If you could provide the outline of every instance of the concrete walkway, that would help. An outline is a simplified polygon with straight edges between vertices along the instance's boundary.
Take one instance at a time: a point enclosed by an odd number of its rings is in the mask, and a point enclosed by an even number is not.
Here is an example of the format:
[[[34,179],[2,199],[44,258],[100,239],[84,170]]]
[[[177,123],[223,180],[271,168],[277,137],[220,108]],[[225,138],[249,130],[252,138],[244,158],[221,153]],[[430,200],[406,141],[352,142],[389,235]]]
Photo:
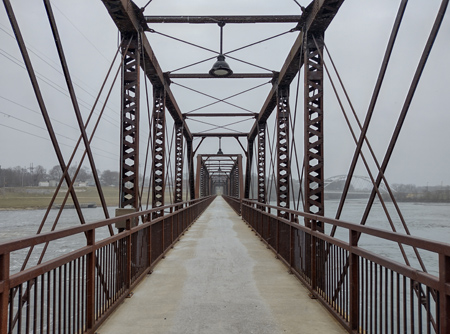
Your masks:
[[[97,332],[98,334],[151,333],[212,333],[325,333],[329,334],[346,332],[317,300],[309,299],[307,290],[294,275],[290,275],[286,267],[279,261],[274,256],[235,213],[222,198],[218,197],[154,270],[135,290],[132,298],[126,299],[124,303]]]

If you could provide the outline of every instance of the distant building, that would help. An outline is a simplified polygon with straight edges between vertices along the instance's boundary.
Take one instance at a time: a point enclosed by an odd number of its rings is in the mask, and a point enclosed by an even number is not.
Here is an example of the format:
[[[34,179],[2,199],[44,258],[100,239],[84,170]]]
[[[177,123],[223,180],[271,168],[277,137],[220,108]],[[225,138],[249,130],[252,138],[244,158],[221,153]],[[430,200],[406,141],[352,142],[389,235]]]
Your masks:
[[[50,186],[50,182],[48,181],[42,181],[38,183],[38,186],[41,187],[48,187]]]

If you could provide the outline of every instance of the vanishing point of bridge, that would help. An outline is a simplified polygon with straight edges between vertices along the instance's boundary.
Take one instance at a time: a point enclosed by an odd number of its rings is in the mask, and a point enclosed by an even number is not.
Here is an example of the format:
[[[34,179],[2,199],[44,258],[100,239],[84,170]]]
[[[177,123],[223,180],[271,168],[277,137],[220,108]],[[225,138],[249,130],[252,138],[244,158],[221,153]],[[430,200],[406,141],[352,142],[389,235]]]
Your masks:
[[[222,332],[307,332],[308,313],[300,313],[300,308],[314,308],[314,317],[331,324],[327,332],[372,333],[450,333],[450,245],[411,236],[385,174],[416,90],[447,9],[448,1],[442,1],[421,56],[384,157],[378,160],[366,136],[408,2],[401,0],[372,96],[364,121],[357,119],[355,130],[348,121],[355,148],[335,218],[325,217],[324,142],[324,81],[335,64],[326,64],[325,32],[345,0],[314,0],[306,7],[299,5],[300,15],[240,16],[146,16],[146,7],[140,8],[129,0],[101,0],[120,33],[120,41],[117,53],[120,65],[114,74],[112,63],[108,76],[120,75],[120,195],[115,217],[110,217],[98,175],[91,143],[102,114],[95,120],[93,107],[88,119],[83,118],[51,3],[43,1],[79,131],[79,139],[69,160],[64,156],[52,123],[46,96],[41,87],[10,0],[3,2],[38,104],[63,175],[36,235],[0,244],[0,333],[95,333],[101,326],[107,334],[109,319],[126,300],[157,276],[148,275],[168,263],[180,269],[186,264],[169,257],[187,246],[192,230],[208,236],[217,249],[235,239],[227,239],[234,230],[240,238],[236,245],[243,250],[240,254],[223,246],[222,253],[210,258],[204,252],[200,257],[204,262],[190,268],[195,271],[217,262],[216,271],[229,268],[227,283],[217,279],[217,289],[209,290],[200,284],[215,284],[198,278],[198,286],[187,276],[185,285],[190,289],[179,294],[166,288],[170,281],[160,280],[164,303],[186,295],[200,302],[182,304],[193,309],[189,318],[182,311],[176,327],[161,325],[160,332],[210,332],[221,328]],[[202,49],[214,54],[210,73],[163,71],[146,34],[154,34],[198,47],[152,28],[164,24],[177,25],[192,24],[217,26],[220,50]],[[180,109],[173,90],[175,86],[198,93],[197,89],[176,83],[185,79],[210,80],[223,83],[233,79],[250,80],[260,79],[269,80],[270,89],[258,112],[240,108],[242,112],[206,112]],[[251,24],[292,24],[288,32],[297,36],[284,61],[275,71],[243,61],[224,49],[227,26]],[[78,171],[86,160],[91,168],[105,220],[87,222],[73,186],[77,176],[67,173],[80,146],[84,151]],[[359,223],[340,220],[358,160],[363,162],[372,185],[367,205]],[[58,191],[66,191],[62,211],[67,200],[73,203],[80,225],[65,229],[57,229],[58,213],[50,232],[41,233]],[[256,238],[247,238],[251,230],[287,269],[279,272],[248,271],[258,258],[240,266],[242,258],[249,257]],[[397,245],[401,253],[399,261],[379,255],[361,245],[363,237]],[[365,226],[375,199],[381,203],[393,231]],[[303,74],[303,155],[295,139],[299,79]],[[300,284],[288,284],[284,296],[279,290],[286,270],[295,283],[300,281],[309,293],[308,300],[292,300],[292,309],[280,304],[299,294]],[[152,105],[147,146],[141,145],[142,127],[141,117],[145,109],[142,100]],[[61,240],[81,240],[81,244],[62,255],[51,254],[52,243]],[[380,190],[388,194],[401,223],[402,231],[397,231]],[[191,132],[191,120],[212,119],[213,131]],[[234,60],[257,68],[263,72],[233,72],[228,60]],[[251,118],[250,131],[235,130],[229,119]],[[219,142],[218,152],[199,153],[212,136]],[[424,250],[433,255],[437,266],[430,271],[419,253]],[[236,139],[233,153],[222,152],[221,140]],[[145,333],[152,324],[144,320],[133,331]],[[9,266],[19,255],[22,267],[14,273]],[[254,282],[242,291],[242,280],[254,277]],[[238,317],[228,322],[219,316],[220,312]],[[266,301],[250,303],[246,299],[257,295]],[[250,228],[245,231],[236,219],[239,215]],[[154,304],[151,293],[140,308]],[[257,291],[263,277],[272,283]],[[332,86],[344,110],[335,85],[343,85],[339,78]],[[271,40],[276,37],[253,42],[241,49]],[[214,298],[208,300],[203,293],[214,291]],[[335,237],[336,229],[343,231],[345,238]],[[225,98],[215,101],[236,107]],[[231,309],[211,312],[218,305]],[[218,327],[207,323],[215,320],[224,323]],[[231,212],[217,193],[222,196],[235,213]],[[276,298],[268,298],[271,290],[276,291]],[[412,264],[411,255],[419,264],[417,269]],[[152,96],[144,96],[151,84]],[[149,176],[151,181],[146,187],[143,180]],[[297,80],[297,94],[291,94]],[[140,162],[141,151],[148,156]],[[171,139],[168,125],[173,125]],[[168,318],[176,313],[167,311]],[[216,234],[209,234],[213,226]],[[210,213],[212,207],[219,212]]]

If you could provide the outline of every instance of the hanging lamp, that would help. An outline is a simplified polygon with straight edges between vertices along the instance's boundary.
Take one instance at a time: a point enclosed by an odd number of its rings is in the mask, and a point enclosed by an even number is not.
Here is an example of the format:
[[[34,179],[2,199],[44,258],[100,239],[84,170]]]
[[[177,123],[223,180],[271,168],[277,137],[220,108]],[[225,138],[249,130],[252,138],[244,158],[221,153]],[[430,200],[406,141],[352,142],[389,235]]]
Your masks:
[[[223,26],[226,24],[223,22],[219,22],[218,24],[220,28],[220,52],[216,62],[214,64],[209,72],[210,75],[216,77],[227,77],[233,74],[233,72],[225,60],[225,56],[223,54]]]

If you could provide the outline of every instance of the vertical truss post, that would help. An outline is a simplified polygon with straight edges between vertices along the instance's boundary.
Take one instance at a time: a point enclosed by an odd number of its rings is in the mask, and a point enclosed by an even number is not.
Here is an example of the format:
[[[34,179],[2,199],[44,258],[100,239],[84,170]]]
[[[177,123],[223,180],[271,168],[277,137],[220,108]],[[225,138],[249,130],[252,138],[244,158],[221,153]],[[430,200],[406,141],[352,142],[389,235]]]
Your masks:
[[[193,148],[193,144],[192,140],[186,140],[187,150],[188,167],[189,177],[189,181],[190,199],[192,200],[196,198],[195,182],[194,173],[194,163]]]
[[[277,196],[277,206],[284,208],[289,208],[290,204],[290,189],[289,185],[290,169],[289,142],[289,127],[290,129],[289,118],[290,111],[289,104],[289,86],[279,87],[277,97],[277,120],[276,118],[277,126],[277,187],[278,191]],[[290,214],[282,210],[278,210],[278,216],[288,219]]]
[[[201,155],[197,155],[197,167],[196,174],[195,193],[195,197],[196,199],[201,197],[200,194],[201,175],[202,161],[202,157]]]
[[[231,171],[230,177],[231,179],[231,193],[230,195],[234,197],[237,197],[237,187],[238,189],[237,181],[238,177],[237,174],[237,170],[236,165],[234,165]]]
[[[120,156],[120,208],[124,208],[128,205],[137,209],[139,205],[138,201],[139,197],[139,180],[138,176],[139,168],[139,90],[140,57],[138,35],[132,35],[123,37],[122,47],[122,53],[124,53],[122,68],[122,87],[121,97],[122,101],[121,108],[121,141],[120,145],[121,149]],[[127,50],[128,43],[130,44]]]
[[[164,180],[165,182],[165,93],[163,89],[154,88],[154,97],[153,120],[153,163],[152,202],[152,207],[155,208],[164,206],[165,185]],[[163,215],[163,210],[153,212],[153,218],[159,217]]]
[[[251,169],[253,157],[253,145],[254,141],[252,140],[248,140],[247,155],[246,165],[245,186],[244,195],[245,199],[250,197],[251,177]]]
[[[238,155],[236,160],[230,172],[230,196],[238,198],[242,198],[244,195],[244,191],[243,187],[244,181],[243,182],[242,163],[242,156]]]
[[[237,160],[237,165],[238,173],[237,171],[238,179],[238,195],[240,199],[242,199],[244,195],[244,186],[243,173],[242,160],[242,156],[240,155],[238,155]]]
[[[196,198],[200,198],[203,197],[210,195],[211,185],[210,179],[211,179],[207,168],[203,160],[203,159],[202,155],[198,155],[197,158],[197,165],[196,188]]]
[[[266,143],[266,123],[258,123],[258,157],[257,170],[258,176],[257,174],[258,186],[257,185],[258,193],[258,202],[263,203],[267,203],[266,192],[266,164],[265,166],[266,158],[266,151],[265,147]]]
[[[183,132],[184,128],[182,123],[176,123],[175,126],[175,180],[174,203],[183,202],[183,159],[184,161],[183,152]]]
[[[200,180],[200,197],[205,197],[209,195],[210,193],[210,176],[208,170],[205,165],[203,159],[201,163]]]
[[[323,130],[323,61],[320,55],[323,54],[323,45],[324,47],[323,33],[313,34],[320,49],[318,50],[310,32],[308,36],[304,53],[305,75],[305,95],[304,132],[305,138],[304,142],[305,162],[305,212],[311,213],[319,215],[324,215],[324,166],[323,145],[324,141]],[[323,232],[324,228],[322,222],[316,222],[317,226],[317,230]],[[310,227],[312,222],[306,219],[305,224]]]

